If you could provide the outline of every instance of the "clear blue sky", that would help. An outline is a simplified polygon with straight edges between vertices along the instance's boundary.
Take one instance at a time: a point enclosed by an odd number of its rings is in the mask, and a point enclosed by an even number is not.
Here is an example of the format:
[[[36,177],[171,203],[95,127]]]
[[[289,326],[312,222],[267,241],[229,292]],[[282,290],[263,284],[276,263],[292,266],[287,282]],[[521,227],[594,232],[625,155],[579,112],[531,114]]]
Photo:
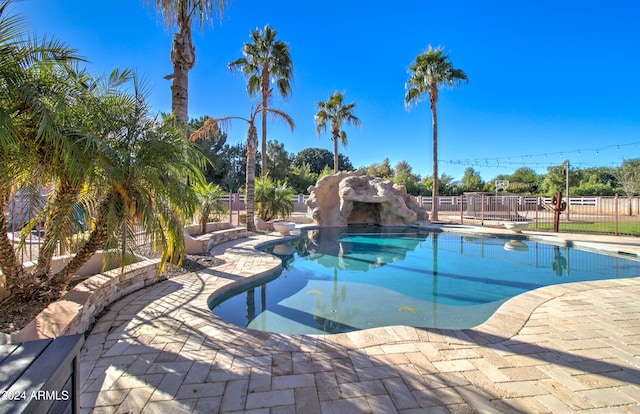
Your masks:
[[[361,119],[361,129],[345,127],[350,145],[341,151],[358,167],[378,163],[388,156],[392,166],[404,159],[423,177],[432,175],[431,118],[427,100],[407,111],[403,104],[408,65],[429,45],[445,47],[454,66],[467,72],[469,84],[441,92],[438,105],[440,171],[459,179],[467,166],[473,167],[487,181],[499,174],[509,174],[523,165],[545,173],[545,166],[561,164],[567,158],[574,167],[618,166],[622,160],[640,156],[640,0],[527,1],[456,1],[399,0],[394,2],[343,0],[266,2],[234,0],[223,19],[201,32],[195,27],[196,65],[190,73],[189,117],[248,116],[251,105],[243,75],[229,72],[226,64],[238,58],[251,30],[268,24],[277,30],[279,39],[289,44],[294,65],[293,96],[286,101],[275,99],[273,105],[289,113],[297,124],[293,134],[283,124],[269,123],[268,136],[285,144],[285,150],[296,153],[307,147],[333,148],[329,135],[317,136],[313,119],[317,102],[327,100],[332,91],[345,91],[345,101],[357,104],[353,113]],[[170,83],[162,77],[172,72],[170,60],[171,32],[166,31],[148,4],[135,0],[89,1],[20,0],[12,7],[26,18],[36,35],[56,36],[80,51],[94,73],[110,72],[115,66],[134,68],[151,84],[151,106],[158,111],[170,112]],[[245,137],[245,125],[238,123],[229,132],[229,143],[242,142]]]

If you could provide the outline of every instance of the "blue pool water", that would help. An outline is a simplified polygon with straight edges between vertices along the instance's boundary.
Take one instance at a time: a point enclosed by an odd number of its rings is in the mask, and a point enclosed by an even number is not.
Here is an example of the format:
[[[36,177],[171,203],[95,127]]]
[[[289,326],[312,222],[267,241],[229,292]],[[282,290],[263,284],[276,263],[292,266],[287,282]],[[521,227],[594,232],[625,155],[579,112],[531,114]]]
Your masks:
[[[519,239],[492,238],[422,231],[417,229],[369,227],[304,230],[299,240],[270,247],[265,250],[282,258],[284,270],[266,283],[250,287],[232,297],[210,304],[214,313],[224,319],[241,326],[272,332],[320,334],[346,332],[380,326],[402,325],[458,329],[469,328],[485,322],[503,302],[518,294],[544,286],[571,282],[640,276],[640,261]]]

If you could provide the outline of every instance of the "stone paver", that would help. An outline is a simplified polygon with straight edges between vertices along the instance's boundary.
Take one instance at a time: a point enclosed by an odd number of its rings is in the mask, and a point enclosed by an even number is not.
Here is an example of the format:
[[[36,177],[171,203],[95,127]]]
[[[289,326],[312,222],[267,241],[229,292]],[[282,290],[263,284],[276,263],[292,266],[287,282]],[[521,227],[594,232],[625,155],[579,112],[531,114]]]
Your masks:
[[[234,412],[277,413],[419,413],[476,412],[487,413],[522,412],[543,413],[570,412],[640,412],[640,278],[552,286],[526,293],[507,302],[484,325],[461,331],[388,327],[336,335],[318,336],[288,335],[249,331],[223,321],[211,314],[206,303],[212,294],[230,289],[235,282],[266,275],[280,268],[280,259],[254,251],[255,245],[275,240],[272,235],[260,235],[216,247],[211,253],[224,260],[224,264],[199,272],[178,276],[132,294],[118,302],[97,322],[82,351],[80,366],[82,390],[81,411],[87,413],[230,413]],[[640,247],[635,240],[591,236],[531,234],[540,238],[558,238],[595,247],[640,254]]]

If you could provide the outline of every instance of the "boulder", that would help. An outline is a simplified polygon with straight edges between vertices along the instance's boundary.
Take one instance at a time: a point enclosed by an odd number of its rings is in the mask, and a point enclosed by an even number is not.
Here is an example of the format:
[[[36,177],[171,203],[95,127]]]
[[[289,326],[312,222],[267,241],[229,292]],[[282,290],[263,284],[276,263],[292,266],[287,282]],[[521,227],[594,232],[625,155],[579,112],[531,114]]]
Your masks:
[[[356,172],[340,173],[324,177],[308,189],[310,196],[306,203],[313,219],[320,227],[339,227],[351,224],[375,224],[383,226],[401,226],[412,225],[419,221],[427,220],[428,216],[426,210],[419,206],[414,197],[407,194],[405,187],[377,177],[360,175]]]

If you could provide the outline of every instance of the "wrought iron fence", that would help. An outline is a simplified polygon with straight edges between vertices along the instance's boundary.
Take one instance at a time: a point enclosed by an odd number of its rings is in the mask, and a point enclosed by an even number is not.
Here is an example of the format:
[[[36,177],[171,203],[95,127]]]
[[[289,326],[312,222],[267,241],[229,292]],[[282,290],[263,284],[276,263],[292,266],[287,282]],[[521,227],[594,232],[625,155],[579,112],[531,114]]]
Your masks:
[[[437,197],[438,220],[454,223],[490,226],[502,226],[505,221],[530,221],[529,230],[549,231],[553,230],[553,210],[550,197],[533,197],[513,195],[495,195],[474,193],[460,196],[447,196]],[[604,234],[640,236],[640,197],[616,197],[563,197],[568,207],[560,215],[559,231]],[[431,197],[418,197],[419,204],[431,212],[433,202]]]
[[[553,212],[550,208],[551,198],[510,195],[497,195],[476,193],[459,196],[442,196],[437,198],[438,202],[439,221],[486,226],[502,226],[506,220],[525,220],[530,222],[529,230],[549,231],[553,230]],[[640,197],[572,197],[563,199],[567,202],[567,208],[560,216],[559,232],[570,232],[640,236]],[[31,218],[23,203],[14,201],[5,212],[15,233],[10,232],[9,237],[19,246],[19,227]],[[228,207],[228,216],[220,218],[235,224],[240,224],[245,210],[244,194],[231,193],[222,196]],[[19,252],[21,261],[35,261],[42,241],[42,228],[37,226],[31,235],[25,239]],[[306,201],[309,195],[299,194],[292,197],[295,212],[307,212]],[[417,197],[418,203],[430,212],[432,208],[432,197]],[[136,235],[140,245],[146,243],[144,232],[140,232]],[[64,254],[64,249],[60,249],[56,254]]]

